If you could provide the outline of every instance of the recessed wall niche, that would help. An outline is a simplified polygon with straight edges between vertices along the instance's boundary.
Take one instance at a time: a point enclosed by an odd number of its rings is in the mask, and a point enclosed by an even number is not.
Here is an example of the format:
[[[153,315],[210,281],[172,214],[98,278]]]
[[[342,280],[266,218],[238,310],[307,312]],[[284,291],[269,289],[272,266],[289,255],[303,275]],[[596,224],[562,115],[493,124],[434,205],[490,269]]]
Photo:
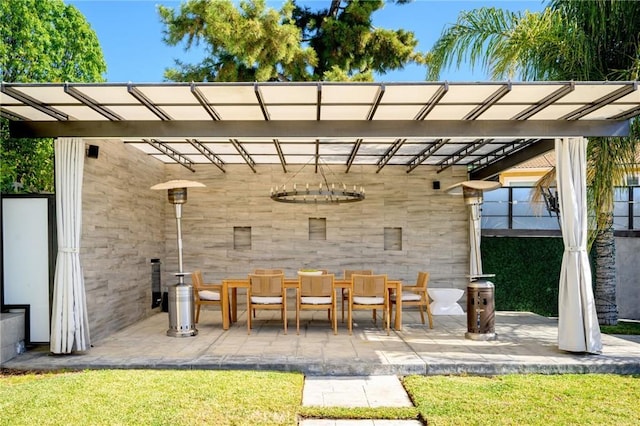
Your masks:
[[[384,227],[384,250],[398,251],[402,250],[402,227]]]
[[[234,250],[251,250],[251,227],[233,227],[233,246]]]
[[[309,240],[326,240],[326,218],[309,218]]]

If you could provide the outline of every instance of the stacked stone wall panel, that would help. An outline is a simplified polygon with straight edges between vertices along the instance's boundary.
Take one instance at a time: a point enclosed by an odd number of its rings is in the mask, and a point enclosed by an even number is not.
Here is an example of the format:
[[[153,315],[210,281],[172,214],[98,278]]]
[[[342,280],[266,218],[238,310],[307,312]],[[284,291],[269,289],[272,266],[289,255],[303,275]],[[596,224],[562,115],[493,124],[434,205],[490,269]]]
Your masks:
[[[93,340],[99,340],[151,314],[151,257],[164,260],[166,243],[166,192],[150,191],[151,186],[165,180],[165,164],[117,140],[92,140],[86,142],[99,146],[99,158],[85,158],[83,189],[83,222],[81,246],[81,258],[84,272],[90,332]]]

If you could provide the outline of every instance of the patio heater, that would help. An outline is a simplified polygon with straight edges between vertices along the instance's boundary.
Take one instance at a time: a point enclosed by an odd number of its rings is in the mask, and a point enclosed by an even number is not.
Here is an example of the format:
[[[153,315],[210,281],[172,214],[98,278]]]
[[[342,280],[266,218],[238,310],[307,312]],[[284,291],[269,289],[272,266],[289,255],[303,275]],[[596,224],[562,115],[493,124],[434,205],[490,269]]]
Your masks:
[[[168,201],[175,206],[175,213],[177,229],[178,265],[179,271],[175,274],[178,279],[178,283],[168,287],[168,300],[169,328],[167,331],[167,336],[176,337],[182,337],[195,336],[198,332],[195,326],[194,305],[193,301],[194,297],[193,286],[184,282],[184,276],[188,274],[183,269],[182,231],[181,227],[182,209],[182,205],[187,202],[187,187],[205,187],[205,185],[199,182],[183,180],[171,180],[151,187],[152,190],[168,190]]]
[[[492,340],[496,339],[495,328],[495,317],[494,284],[487,279],[492,278],[495,274],[483,274],[480,246],[481,234],[481,208],[483,201],[483,192],[497,189],[502,185],[498,182],[488,181],[464,181],[448,188],[446,192],[452,195],[463,195],[465,204],[468,206],[470,226],[469,230],[470,242],[470,267],[469,274],[470,282],[467,287],[467,320],[468,330],[464,337],[474,340]]]

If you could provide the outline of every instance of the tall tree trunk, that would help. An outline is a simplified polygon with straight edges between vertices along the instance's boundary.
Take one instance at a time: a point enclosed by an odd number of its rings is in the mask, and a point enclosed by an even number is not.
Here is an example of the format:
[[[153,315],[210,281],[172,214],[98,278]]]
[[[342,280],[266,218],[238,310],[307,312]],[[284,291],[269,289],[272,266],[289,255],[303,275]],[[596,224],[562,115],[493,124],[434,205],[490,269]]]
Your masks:
[[[597,233],[596,237],[593,244],[595,253],[594,263],[595,267],[595,301],[597,314],[600,325],[616,325],[618,320],[618,312],[616,298],[616,290],[617,284],[615,258],[615,241],[613,227],[613,215],[608,213],[607,222],[607,226]]]

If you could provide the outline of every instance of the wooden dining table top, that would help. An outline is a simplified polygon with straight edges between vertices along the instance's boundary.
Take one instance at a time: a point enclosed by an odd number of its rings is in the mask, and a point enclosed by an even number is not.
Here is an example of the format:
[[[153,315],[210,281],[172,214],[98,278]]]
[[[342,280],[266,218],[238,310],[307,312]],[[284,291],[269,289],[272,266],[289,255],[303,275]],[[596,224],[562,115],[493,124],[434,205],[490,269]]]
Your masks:
[[[227,278],[223,279],[223,285],[226,284],[228,288],[245,288],[249,286],[249,281],[248,277],[246,278]],[[284,277],[284,284],[285,288],[296,288],[299,284],[299,278],[290,278]],[[334,279],[334,287],[351,287],[351,280],[341,279]],[[387,279],[387,287],[396,287],[402,284],[402,280],[396,279]]]

